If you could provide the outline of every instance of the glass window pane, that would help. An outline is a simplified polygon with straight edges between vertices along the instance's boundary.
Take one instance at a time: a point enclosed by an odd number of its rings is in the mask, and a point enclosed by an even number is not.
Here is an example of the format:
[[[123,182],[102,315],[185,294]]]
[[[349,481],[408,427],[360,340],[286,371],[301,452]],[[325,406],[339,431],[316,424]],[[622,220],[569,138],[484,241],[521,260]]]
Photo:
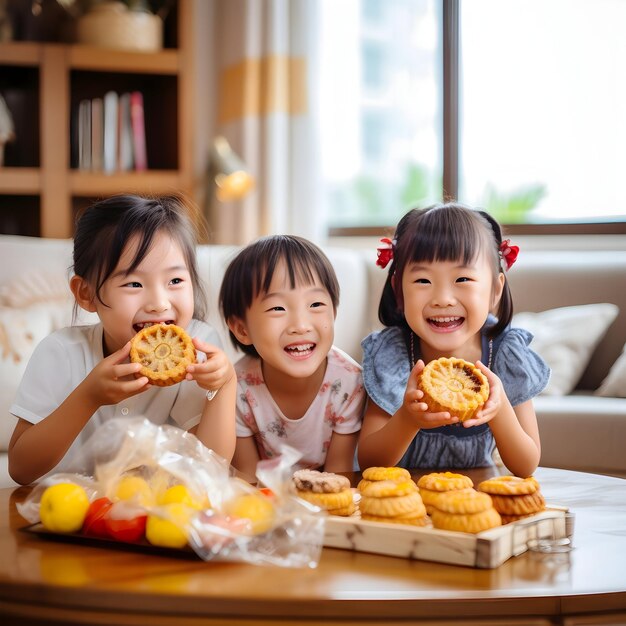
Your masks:
[[[619,187],[626,161],[626,116],[623,108],[626,97],[626,1],[616,0],[461,0],[460,200],[491,210],[504,223],[529,223],[626,220],[626,198]]]
[[[440,2],[432,0],[322,0],[322,47],[320,70],[320,153],[323,172],[325,211],[331,227],[342,227],[393,224],[409,207],[440,199],[442,180],[441,16]]]

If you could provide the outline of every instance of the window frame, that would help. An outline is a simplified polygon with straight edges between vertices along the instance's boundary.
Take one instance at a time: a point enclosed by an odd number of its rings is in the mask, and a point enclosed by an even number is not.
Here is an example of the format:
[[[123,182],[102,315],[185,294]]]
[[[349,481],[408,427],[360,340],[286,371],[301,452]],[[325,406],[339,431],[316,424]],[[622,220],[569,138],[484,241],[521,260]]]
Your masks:
[[[443,200],[448,201],[458,198],[459,180],[459,84],[460,62],[460,0],[443,0],[442,14],[443,50],[442,84],[443,88]],[[568,235],[589,234],[593,235],[610,234],[626,234],[626,220],[613,222],[589,222],[537,224],[502,224],[507,233],[514,235]],[[332,227],[328,229],[328,237],[361,236],[365,237],[380,236],[381,232],[393,233],[396,225],[382,224],[380,226],[352,227]]]

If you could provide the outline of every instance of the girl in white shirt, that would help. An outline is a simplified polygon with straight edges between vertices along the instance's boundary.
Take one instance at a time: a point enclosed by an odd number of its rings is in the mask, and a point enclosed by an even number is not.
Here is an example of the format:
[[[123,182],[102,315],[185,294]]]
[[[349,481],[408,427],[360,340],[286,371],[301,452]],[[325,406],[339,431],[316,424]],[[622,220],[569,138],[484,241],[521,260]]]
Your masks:
[[[195,251],[196,237],[189,210],[180,197],[170,196],[154,199],[128,195],[113,197],[93,204],[84,211],[77,222],[73,252],[73,274],[69,282],[77,306],[98,315],[100,322],[94,325],[65,328],[46,337],[36,348],[28,364],[10,412],[19,418],[9,445],[9,472],[16,483],[27,484],[50,472],[70,468],[77,450],[102,422],[113,418],[142,416],[159,425],[171,421],[184,429],[193,431],[204,444],[230,461],[235,447],[234,407],[236,382],[233,366],[219,345],[218,333],[204,322],[206,304],[196,265]],[[153,323],[172,323],[187,329],[199,354],[199,363],[188,366],[185,382],[168,387],[151,386],[146,376],[139,376],[140,364],[129,362],[130,340],[142,328]]]
[[[307,240],[293,236],[269,236],[261,239],[244,248],[231,263],[225,273],[220,294],[220,305],[233,342],[246,355],[234,365],[237,373],[237,439],[233,465],[249,478],[254,477],[258,461],[279,455],[285,443],[302,454],[298,466],[335,472],[352,471],[358,433],[360,429],[365,398],[360,365],[333,344],[335,315],[339,299],[339,288],[334,271],[328,259],[319,248]]]

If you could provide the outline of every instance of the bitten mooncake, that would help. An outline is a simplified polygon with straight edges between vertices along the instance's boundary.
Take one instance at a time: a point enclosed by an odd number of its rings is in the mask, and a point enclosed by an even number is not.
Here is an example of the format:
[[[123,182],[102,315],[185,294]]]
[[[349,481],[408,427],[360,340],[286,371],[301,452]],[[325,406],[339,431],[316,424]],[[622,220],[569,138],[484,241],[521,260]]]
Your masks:
[[[457,417],[461,422],[473,418],[478,410],[482,407],[489,397],[489,386],[486,376],[474,365],[462,359],[442,357],[427,364],[420,375],[418,385],[424,394],[423,401],[429,406],[429,413],[446,412]]]
[[[139,373],[149,379],[151,384],[159,386],[168,386],[181,382],[185,378],[187,366],[196,362],[196,352],[191,339],[184,329],[173,324],[156,324],[140,330],[131,341],[130,356],[131,362],[141,363],[142,367]]]

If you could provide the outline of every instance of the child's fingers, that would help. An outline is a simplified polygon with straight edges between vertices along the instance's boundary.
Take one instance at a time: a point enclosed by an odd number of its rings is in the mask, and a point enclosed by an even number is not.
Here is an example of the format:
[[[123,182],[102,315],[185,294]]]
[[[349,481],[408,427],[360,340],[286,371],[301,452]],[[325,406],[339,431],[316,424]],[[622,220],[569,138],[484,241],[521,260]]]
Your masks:
[[[411,402],[416,402],[422,399],[424,395],[423,391],[413,385],[407,384],[407,388],[405,394],[406,399]]]
[[[463,427],[470,427],[479,425],[490,421],[496,414],[499,406],[498,403],[488,400],[482,408],[477,412],[473,418],[463,422]]]
[[[186,371],[189,374],[193,377],[201,376],[205,377],[209,376],[214,377],[224,376],[227,370],[227,365],[216,361],[206,361],[202,363],[198,363],[187,366]]]
[[[134,395],[142,391],[146,388],[150,387],[149,380],[146,376],[142,376],[128,381],[121,381],[120,384],[121,391],[126,393],[129,395]]]
[[[465,428],[468,428],[480,425],[489,421],[489,418],[486,416],[481,414],[477,414],[476,417],[464,421],[462,424]]]
[[[458,417],[454,416],[447,412],[428,413],[427,409],[427,416],[429,420],[433,422],[437,425],[441,424],[442,425],[459,422]]]
[[[498,380],[496,376],[493,371],[488,368],[485,364],[480,361],[476,361],[476,365],[481,372],[485,375],[490,385],[493,386]]]
[[[134,375],[138,373],[141,369],[141,364],[137,363],[124,363],[113,366],[113,374],[115,378],[121,378]]]
[[[418,386],[418,382],[419,376],[424,368],[424,363],[420,358],[411,371],[407,382],[406,391],[407,394],[414,392],[419,391]],[[419,397],[422,398],[421,394]]]
[[[215,354],[223,351],[217,346],[204,341],[196,337],[195,336],[192,340],[194,347],[207,355],[207,359]]]

